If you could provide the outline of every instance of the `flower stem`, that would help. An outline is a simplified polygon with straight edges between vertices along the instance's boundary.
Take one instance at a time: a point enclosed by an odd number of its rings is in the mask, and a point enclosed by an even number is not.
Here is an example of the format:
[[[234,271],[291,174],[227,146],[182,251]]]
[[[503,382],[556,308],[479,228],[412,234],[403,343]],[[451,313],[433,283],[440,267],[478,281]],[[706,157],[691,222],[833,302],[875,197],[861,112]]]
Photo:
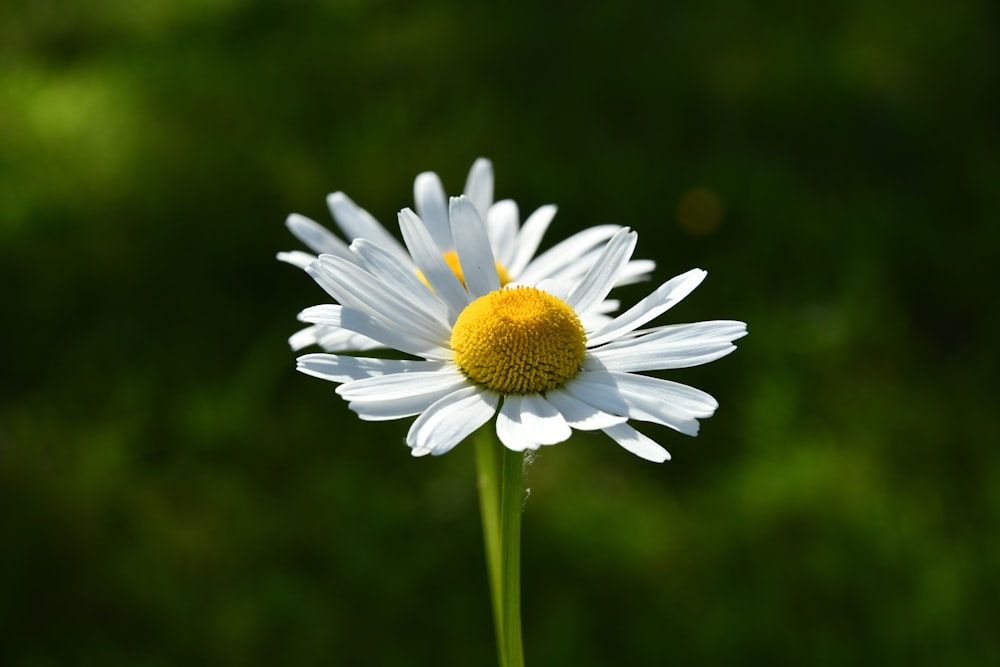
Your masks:
[[[520,563],[521,519],[524,497],[524,453],[511,451],[497,442],[492,425],[487,424],[473,435],[476,452],[480,506],[499,662],[502,667],[524,667],[522,640],[520,602]]]
[[[503,609],[501,557],[500,510],[500,464],[499,449],[505,449],[497,443],[491,423],[479,429],[473,436],[475,444],[477,465],[477,484],[479,493],[481,517],[495,631],[499,661],[502,666],[506,664],[503,655],[503,649],[505,645],[503,631]]]
[[[502,480],[500,496],[500,534],[503,611],[502,633],[503,639],[501,654],[504,667],[524,667],[522,640],[520,602],[520,558],[521,520],[524,498],[524,454],[502,447]]]

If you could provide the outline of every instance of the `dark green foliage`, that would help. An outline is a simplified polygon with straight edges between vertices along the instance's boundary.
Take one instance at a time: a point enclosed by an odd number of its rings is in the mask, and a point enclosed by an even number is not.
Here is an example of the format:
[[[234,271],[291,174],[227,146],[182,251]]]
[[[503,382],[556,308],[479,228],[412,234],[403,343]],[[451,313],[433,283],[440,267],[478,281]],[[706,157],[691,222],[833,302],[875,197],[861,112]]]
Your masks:
[[[547,242],[610,220],[639,230],[639,256],[658,260],[657,281],[696,266],[710,270],[707,282],[663,321],[742,318],[752,332],[736,354],[710,366],[669,374],[715,394],[722,406],[695,441],[656,427],[640,427],[672,450],[674,461],[658,466],[637,460],[605,438],[582,436],[541,453],[530,470],[523,559],[526,655],[530,665],[979,665],[999,663],[1000,532],[995,271],[1000,255],[997,8],[989,2],[692,3],[269,2],[240,0],[75,3],[19,0],[0,6],[0,281],[7,293],[0,339],[0,665],[488,665],[495,659],[470,447],[437,459],[411,459],[403,442],[406,424],[357,421],[327,383],[297,374],[285,341],[301,308],[326,301],[321,289],[273,254],[298,247],[281,223],[292,210],[329,223],[323,196],[339,188],[391,226],[417,172],[433,168],[456,194],[475,156],[494,159],[498,198],[515,197],[525,213],[547,202],[561,206]],[[683,225],[677,206],[694,188],[708,188],[725,205],[721,224]],[[626,303],[642,296],[649,285],[620,290]]]

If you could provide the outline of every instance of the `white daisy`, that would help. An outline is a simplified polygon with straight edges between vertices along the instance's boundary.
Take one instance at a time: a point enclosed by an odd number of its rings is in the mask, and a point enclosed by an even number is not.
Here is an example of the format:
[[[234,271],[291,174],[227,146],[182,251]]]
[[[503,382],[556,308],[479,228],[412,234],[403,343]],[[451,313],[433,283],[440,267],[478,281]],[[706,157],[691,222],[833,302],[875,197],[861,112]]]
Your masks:
[[[467,176],[464,192],[486,224],[489,242],[502,286],[511,282],[534,284],[547,279],[577,280],[595,262],[601,245],[622,227],[615,225],[600,225],[579,232],[537,256],[535,254],[557,210],[554,205],[545,205],[533,212],[522,225],[517,204],[511,199],[493,202],[494,179],[492,163],[483,157],[474,162]],[[414,198],[417,215],[425,226],[435,247],[461,279],[446,194],[439,177],[433,172],[423,172],[414,181]],[[358,206],[343,192],[328,195],[327,202],[336,223],[347,239],[368,239],[394,255],[400,263],[416,273],[419,269],[405,247],[369,213]],[[357,263],[347,244],[319,223],[299,214],[290,214],[285,222],[288,229],[317,255],[296,251],[278,253],[278,259],[305,269],[321,254],[329,254]],[[338,327],[313,325],[294,334],[288,341],[295,351],[316,344],[331,352],[384,348],[379,342]],[[616,285],[633,283],[646,278],[656,266],[651,260],[633,260],[628,263],[619,276]],[[604,313],[616,310],[618,301],[608,300],[588,315],[596,324],[607,320]]]
[[[565,441],[573,430],[601,430],[626,449],[647,460],[659,462],[669,459],[667,450],[629,425],[628,420],[655,422],[692,436],[698,432],[698,419],[711,416],[718,405],[712,396],[695,388],[638,372],[690,367],[715,360],[736,349],[732,342],[747,333],[744,322],[714,321],[639,329],[689,294],[707,275],[698,268],[669,280],[629,310],[597,327],[585,326],[586,315],[599,307],[627,267],[638,236],[626,228],[616,231],[578,281],[544,280],[535,285],[501,285],[490,236],[472,200],[463,196],[450,200],[450,226],[464,285],[442,255],[438,241],[414,213],[401,211],[400,223],[406,247],[422,276],[400,263],[396,254],[375,241],[360,238],[350,246],[351,258],[323,254],[306,269],[339,304],[309,307],[299,315],[303,321],[353,332],[415,358],[398,360],[319,353],[299,357],[298,370],[339,384],[337,391],[363,420],[393,420],[416,416],[405,440],[415,456],[444,454],[496,415],[496,432],[503,445],[517,452]]]

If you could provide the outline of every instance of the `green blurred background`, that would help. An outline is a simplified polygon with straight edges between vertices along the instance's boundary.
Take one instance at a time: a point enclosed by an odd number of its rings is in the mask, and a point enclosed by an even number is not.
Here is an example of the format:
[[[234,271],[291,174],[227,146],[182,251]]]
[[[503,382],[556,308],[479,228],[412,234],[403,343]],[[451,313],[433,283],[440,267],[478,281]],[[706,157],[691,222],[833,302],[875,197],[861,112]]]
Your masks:
[[[450,193],[460,192],[469,165],[481,154],[494,160],[497,198],[514,197],[525,213],[547,202],[560,207],[548,244],[586,225],[617,221],[640,231],[638,256],[657,259],[656,283],[697,265],[710,270],[708,281],[667,320],[744,319],[752,332],[733,357],[669,375],[715,394],[722,406],[696,439],[645,426],[675,457],[663,466],[642,462],[603,437],[580,436],[540,454],[529,471],[523,559],[525,643],[529,665],[983,665],[1000,663],[1000,455],[997,451],[997,310],[990,276],[1000,257],[999,9],[990,0],[794,2],[475,2],[187,0],[73,2],[13,0],[0,5],[0,281],[6,294],[0,345],[0,665],[490,665],[494,652],[470,446],[436,459],[412,459],[402,441],[407,423],[360,423],[326,383],[297,374],[286,342],[301,308],[328,300],[315,284],[273,254],[300,247],[281,224],[292,210],[328,224],[324,195],[342,189],[386,224],[412,199],[412,177],[436,169]],[[619,292],[629,302],[643,295],[648,285]]]

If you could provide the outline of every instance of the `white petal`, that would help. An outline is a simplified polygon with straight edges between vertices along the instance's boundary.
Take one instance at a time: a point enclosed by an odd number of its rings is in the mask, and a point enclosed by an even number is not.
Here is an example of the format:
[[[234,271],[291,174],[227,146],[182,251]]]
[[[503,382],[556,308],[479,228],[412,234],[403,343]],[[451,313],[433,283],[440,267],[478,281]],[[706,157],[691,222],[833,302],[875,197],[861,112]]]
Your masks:
[[[540,281],[534,284],[536,288],[558,298],[564,302],[575,287],[577,283],[560,279],[553,278],[549,278]],[[531,287],[532,283],[523,283],[516,281],[513,285],[518,285],[525,284]]]
[[[544,397],[536,393],[523,396],[521,408],[521,422],[533,440],[543,445],[550,445],[565,441],[572,435],[571,429],[557,408]]]
[[[665,403],[675,406],[696,417],[702,418],[711,416],[718,407],[718,402],[708,393],[693,387],[669,380],[632,373],[623,373],[610,371],[620,391],[630,396],[641,396],[644,401]]]
[[[521,227],[516,239],[514,254],[506,268],[511,275],[518,278],[526,268],[537,250],[545,233],[550,225],[558,208],[554,205],[546,205],[539,208],[531,214]],[[547,278],[547,274],[540,276]]]
[[[559,254],[562,259],[562,265],[546,267],[552,277],[570,280],[579,281],[600,255],[602,249],[598,248],[579,254],[570,249]],[[656,263],[651,260],[633,260],[626,263],[620,272],[615,282],[615,286],[618,287],[646,280],[650,277],[649,274],[655,269]],[[526,272],[528,279],[535,280],[535,267],[533,262]]]
[[[405,373],[373,377],[342,384],[337,389],[337,393],[350,402],[349,407],[363,419],[377,421],[397,419],[420,414],[440,399],[468,385],[468,380],[452,365],[435,371]]]
[[[618,287],[644,281],[649,279],[656,266],[655,260],[630,260],[620,274],[616,284]]]
[[[380,375],[357,380],[342,384],[335,390],[347,401],[374,399],[389,401],[400,399],[410,395],[427,391],[434,391],[447,387],[468,386],[469,380],[453,365],[446,365],[441,368],[436,368],[432,370]]]
[[[567,299],[566,303],[578,313],[584,313],[604,300],[613,287],[621,270],[628,261],[636,245],[637,234],[623,227],[610,239],[599,257]]]
[[[300,312],[298,318],[302,321],[350,330],[374,340],[389,348],[430,359],[452,359],[453,351],[434,342],[415,335],[409,330],[368,312],[359,311],[334,304],[325,304],[308,308]]]
[[[314,353],[301,356],[297,360],[297,370],[305,374],[333,382],[341,383],[389,374],[436,371],[446,367],[448,362],[440,361],[398,360],[345,356],[321,353]]]
[[[569,380],[563,385],[562,389],[574,397],[606,413],[619,416],[628,416],[629,406],[619,392],[615,384],[604,371],[597,374],[582,369],[578,374]]]
[[[412,282],[405,279],[398,281],[389,275],[384,275],[381,280],[351,262],[329,255],[324,255],[307,270],[340,304],[356,310],[373,314],[387,321],[392,322],[411,333],[438,344],[446,344],[450,337],[450,329],[445,319],[438,300],[425,298],[427,289],[421,284],[411,289]]]
[[[699,426],[696,418],[711,416],[717,404],[711,396],[693,388],[664,380],[632,374],[585,370],[566,383],[565,389],[578,398],[606,412],[626,416],[633,419],[661,424],[688,435],[696,436]]]
[[[704,364],[722,357],[737,349],[731,341],[746,335],[746,324],[734,321],[709,321],[690,324],[672,325],[647,334],[619,340],[589,351],[583,367],[595,369],[604,367],[610,370],[627,372],[684,368]]]
[[[622,334],[633,330],[653,319],[675,305],[688,295],[703,281],[707,274],[703,269],[693,269],[667,281],[650,295],[616,318],[612,322],[588,335],[588,347],[592,347],[614,339]]]
[[[446,390],[411,395],[395,401],[353,401],[348,403],[348,407],[361,419],[365,421],[391,421],[410,417],[421,414],[432,404],[443,397],[453,392],[454,388]]]
[[[542,396],[535,394],[528,395],[509,395],[505,397],[503,405],[497,417],[497,434],[502,443],[512,451],[522,451],[526,449],[536,449],[542,445],[549,445],[564,441],[569,438],[572,432],[568,424],[554,404],[550,403]]]
[[[611,321],[611,317],[592,311],[581,315],[580,318],[581,324],[586,332],[603,326]]]
[[[508,270],[514,255],[516,238],[519,224],[519,213],[517,205],[513,200],[507,199],[495,203],[490,207],[485,218],[491,245],[496,259]]]
[[[293,334],[288,340],[289,345],[293,351],[297,351],[309,346],[318,344],[318,332],[331,328],[318,325],[311,325]]]
[[[287,252],[281,252],[277,253],[277,260],[296,266],[301,269],[304,269],[316,260],[316,256],[300,251],[291,251]]]
[[[488,210],[493,202],[494,190],[494,177],[492,164],[490,160],[480,157],[474,162],[469,171],[463,192],[473,203],[482,218],[486,219]]]
[[[698,431],[698,421],[688,413],[668,404],[655,403],[655,411],[649,411],[649,405],[642,403],[642,398],[633,401],[633,395],[625,393],[608,374],[581,371],[576,377],[566,383],[565,388],[572,395],[608,413],[664,425],[688,435],[696,435]]]
[[[466,387],[440,399],[427,408],[414,422],[407,435],[407,443],[412,449],[413,455],[418,456],[429,454],[439,455],[448,451],[489,420],[496,412],[499,395],[476,387]]]
[[[602,429],[627,421],[627,417],[614,415],[605,412],[576,398],[561,388],[546,392],[546,399],[559,410],[567,424],[574,429],[585,431]]]
[[[500,285],[495,263],[485,225],[476,210],[470,199],[463,196],[450,199],[450,213],[453,238],[467,289],[473,299],[499,289]]]
[[[587,272],[600,256],[605,246],[600,245],[590,250],[579,249],[579,252],[573,247],[559,250],[558,254],[550,260],[546,256],[544,267],[548,276],[563,280],[568,280],[578,284]],[[524,273],[531,279],[536,275],[536,265],[534,261]]]
[[[418,277],[416,265],[410,264],[402,264],[392,254],[366,240],[362,239],[354,242],[351,248],[365,268],[378,278],[391,281],[401,288],[401,293],[406,295],[407,299],[419,303],[419,309],[434,317],[445,328],[449,328],[447,305],[432,292]]]
[[[370,240],[403,258],[407,257],[406,252],[399,242],[368,212],[355,204],[347,195],[341,192],[335,192],[327,196],[327,204],[336,222],[348,239],[365,238]]]
[[[354,351],[376,349],[383,347],[380,343],[351,331],[335,327],[320,325],[312,325],[297,332],[289,338],[289,344],[293,351],[297,351],[312,345],[318,345],[328,352]]]
[[[626,450],[648,461],[660,463],[670,459],[669,452],[653,440],[640,433],[627,424],[619,424],[602,430]]]
[[[616,231],[623,229],[618,225],[599,225],[582,230],[572,235],[541,254],[524,267],[523,271],[518,273],[518,278],[534,283],[549,277],[559,277],[571,279],[584,275],[599,255],[599,251],[590,252],[613,236]]]
[[[403,209],[399,214],[399,223],[401,232],[412,258],[436,294],[448,304],[451,322],[455,319],[469,303],[469,295],[445,260],[418,216],[408,209]]]
[[[614,299],[606,299],[592,308],[589,312],[601,314],[612,312],[620,308],[620,300]]]
[[[438,175],[433,172],[425,172],[418,175],[414,183],[414,197],[417,214],[424,223],[440,252],[443,253],[454,248],[450,227],[447,201],[445,191]]]
[[[343,306],[336,304],[321,304],[304,309],[298,314],[297,318],[301,321],[332,327],[339,328],[343,319],[342,314]]]
[[[321,327],[316,333],[318,345],[328,352],[363,351],[386,348],[383,344],[368,337],[349,330],[332,327]]]
[[[293,213],[288,216],[285,223],[289,231],[316,254],[332,254],[344,257],[350,257],[346,243],[337,237],[325,227],[307,217]]]
[[[537,449],[541,444],[534,440],[522,422],[522,408],[523,396],[511,393],[504,398],[504,402],[497,416],[496,429],[497,434],[502,444],[513,451],[523,451],[527,449]]]

